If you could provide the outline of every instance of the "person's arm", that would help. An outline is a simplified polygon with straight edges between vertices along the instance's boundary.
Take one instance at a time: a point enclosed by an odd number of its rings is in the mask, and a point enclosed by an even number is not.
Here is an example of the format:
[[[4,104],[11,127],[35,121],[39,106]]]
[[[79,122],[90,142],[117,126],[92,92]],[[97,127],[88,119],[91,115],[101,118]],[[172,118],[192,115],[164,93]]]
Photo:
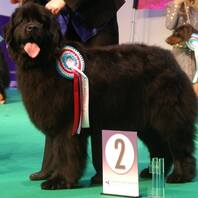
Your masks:
[[[54,14],[58,14],[66,5],[67,3],[68,7],[69,7],[74,11],[79,7],[81,3],[86,1],[88,0],[53,0],[49,1],[46,5],[46,8],[52,12]]]
[[[166,28],[170,30],[175,29],[175,27],[177,27],[179,15],[180,9],[184,0],[174,0],[174,1],[168,4],[166,12],[166,20],[165,22]]]
[[[68,7],[69,7],[74,11],[76,11],[79,7],[79,6],[85,2],[90,1],[94,1],[92,0],[65,0],[66,4],[67,2]]]
[[[64,0],[51,0],[44,6],[49,10],[50,10],[52,14],[57,14],[61,11],[59,10],[62,10],[66,4],[66,1]]]

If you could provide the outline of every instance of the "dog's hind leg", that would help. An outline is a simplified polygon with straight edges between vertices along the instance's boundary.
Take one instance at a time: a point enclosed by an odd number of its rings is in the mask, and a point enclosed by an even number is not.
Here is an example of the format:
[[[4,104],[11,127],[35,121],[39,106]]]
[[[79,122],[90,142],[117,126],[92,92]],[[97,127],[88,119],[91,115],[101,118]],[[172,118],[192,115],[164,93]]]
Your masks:
[[[155,130],[151,129],[144,131],[144,134],[142,138],[141,135],[139,135],[140,139],[144,142],[148,149],[150,156],[150,162],[154,157],[163,158],[164,158],[165,166],[165,175],[167,175],[170,170],[172,163],[172,157],[166,141],[161,137],[159,135]],[[140,177],[145,178],[151,178],[152,175],[151,174],[149,170],[150,169],[149,167],[144,169],[143,169],[140,174]]]
[[[184,126],[184,124],[177,133],[173,133],[172,135],[169,139],[169,144],[173,159],[174,168],[172,173],[167,177],[167,182],[172,183],[179,183],[190,182],[196,175],[196,161],[193,155],[194,149],[194,144],[193,140],[194,138],[192,133],[191,131],[195,128],[192,126],[188,125]]]
[[[75,186],[78,180],[82,175],[85,167],[86,162],[87,150],[87,138],[86,136],[82,131],[80,135],[76,135],[72,136],[70,131],[67,131],[63,130],[64,132],[56,136],[53,143],[53,173],[50,178],[41,185],[42,189],[52,190],[57,189],[63,189],[76,187]]]
[[[174,183],[190,182],[194,178],[196,174],[196,162],[193,156],[194,150],[195,128],[194,124],[195,118],[194,110],[188,111],[189,107],[185,108],[179,103],[172,107],[172,109],[167,105],[159,111],[158,116],[153,123],[153,126],[158,129],[159,135],[164,138],[168,144],[169,148],[173,161],[173,170],[172,174],[167,177],[167,182]]]
[[[179,98],[172,109],[167,105],[166,107],[168,111],[166,115],[169,119],[164,123],[166,126],[166,136],[168,140],[169,148],[171,152],[173,160],[173,172],[167,178],[167,182],[172,183],[180,183],[192,181],[196,174],[196,161],[193,155],[194,154],[195,146],[194,139],[195,141],[195,124],[197,113],[197,100],[191,87],[186,87],[188,86],[183,85],[183,91]]]
[[[165,176],[171,168],[172,161],[173,163],[173,171],[167,178],[167,182],[172,183],[182,183],[191,181],[195,177],[196,173],[196,162],[193,156],[194,148],[194,126],[193,122],[182,122],[179,117],[176,117],[172,111],[173,118],[166,122],[166,126],[161,124],[156,126],[159,130],[158,129],[159,134],[151,133],[149,140],[144,140],[144,141],[148,147],[150,153],[150,157],[161,157],[165,159]],[[149,170],[148,168],[142,171],[141,174],[142,177],[150,177]],[[164,121],[167,119],[163,119]]]
[[[194,150],[195,128],[195,124],[197,113],[197,99],[193,91],[191,82],[187,78],[180,70],[171,72],[167,71],[158,76],[152,85],[154,89],[147,89],[149,90],[147,94],[149,102],[148,103],[149,108],[147,109],[148,119],[149,125],[153,128],[158,132],[160,137],[164,139],[168,144],[169,148],[173,161],[173,171],[167,178],[167,182],[174,183],[190,182],[194,178],[196,174],[196,162],[193,156]]]

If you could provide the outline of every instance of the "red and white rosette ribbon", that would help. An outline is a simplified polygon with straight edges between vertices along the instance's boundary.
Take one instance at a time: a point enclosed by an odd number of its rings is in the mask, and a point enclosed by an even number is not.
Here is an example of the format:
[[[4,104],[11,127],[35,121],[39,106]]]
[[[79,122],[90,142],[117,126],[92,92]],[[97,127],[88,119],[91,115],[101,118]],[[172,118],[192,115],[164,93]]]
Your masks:
[[[88,128],[89,126],[89,82],[87,76],[83,73],[85,66],[84,60],[81,54],[74,48],[70,46],[65,46],[62,51],[61,55],[59,58],[57,62],[57,68],[60,74],[64,77],[68,79],[73,79],[73,86],[74,108],[74,122],[72,131],[72,135],[80,134],[81,128]]]

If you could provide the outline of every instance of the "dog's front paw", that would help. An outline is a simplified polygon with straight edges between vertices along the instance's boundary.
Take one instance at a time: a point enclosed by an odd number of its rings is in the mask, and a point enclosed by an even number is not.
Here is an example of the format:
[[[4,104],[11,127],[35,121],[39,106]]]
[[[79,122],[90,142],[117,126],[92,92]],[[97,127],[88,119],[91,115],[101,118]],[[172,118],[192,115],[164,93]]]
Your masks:
[[[67,182],[65,179],[53,178],[55,179],[50,179],[46,181],[41,184],[41,188],[46,190],[50,190],[63,189],[73,188],[74,186],[74,184],[72,183]]]
[[[30,180],[34,181],[39,180],[44,180],[50,177],[50,173],[46,172],[48,171],[42,170],[41,171],[33,173],[30,175]]]

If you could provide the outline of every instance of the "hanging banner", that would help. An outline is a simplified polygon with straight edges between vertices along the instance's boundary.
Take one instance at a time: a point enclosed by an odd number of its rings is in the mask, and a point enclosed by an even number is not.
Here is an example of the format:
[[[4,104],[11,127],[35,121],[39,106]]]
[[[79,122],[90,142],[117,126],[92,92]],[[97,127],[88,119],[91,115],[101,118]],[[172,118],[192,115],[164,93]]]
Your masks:
[[[171,0],[141,0],[137,1],[139,0],[134,0],[134,3],[139,5],[136,7],[139,9],[164,9]]]

